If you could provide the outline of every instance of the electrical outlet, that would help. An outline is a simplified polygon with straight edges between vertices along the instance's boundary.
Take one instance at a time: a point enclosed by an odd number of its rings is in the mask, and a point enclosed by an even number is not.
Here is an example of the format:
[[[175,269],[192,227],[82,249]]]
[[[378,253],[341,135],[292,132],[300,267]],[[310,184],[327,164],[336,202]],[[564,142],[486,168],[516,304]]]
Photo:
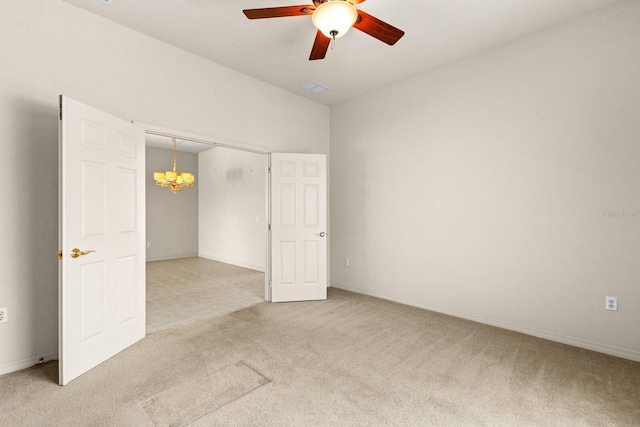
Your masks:
[[[344,258],[344,265],[347,267],[349,267],[349,258]]]
[[[618,297],[613,297],[607,296],[606,299],[606,304],[605,308],[608,310],[614,311],[618,311],[617,298]]]
[[[7,317],[7,308],[0,308],[0,323],[7,322],[8,318]]]

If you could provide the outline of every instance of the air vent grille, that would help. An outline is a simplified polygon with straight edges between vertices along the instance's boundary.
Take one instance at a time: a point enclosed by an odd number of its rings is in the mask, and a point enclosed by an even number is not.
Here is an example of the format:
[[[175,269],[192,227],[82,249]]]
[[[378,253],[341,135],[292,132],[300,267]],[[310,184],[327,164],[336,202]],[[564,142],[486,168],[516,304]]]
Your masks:
[[[314,93],[322,93],[331,89],[318,83],[313,81],[308,81],[304,83],[299,86]]]

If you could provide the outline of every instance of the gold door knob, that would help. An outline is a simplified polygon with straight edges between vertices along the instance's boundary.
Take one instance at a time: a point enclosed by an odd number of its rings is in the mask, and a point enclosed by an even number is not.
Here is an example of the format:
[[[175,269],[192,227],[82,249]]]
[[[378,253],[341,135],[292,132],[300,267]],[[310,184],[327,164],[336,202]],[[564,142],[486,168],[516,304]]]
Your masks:
[[[95,252],[95,250],[81,251],[81,250],[77,248],[73,248],[75,249],[72,249],[71,257],[74,258],[78,258],[79,256],[83,256],[93,252]]]

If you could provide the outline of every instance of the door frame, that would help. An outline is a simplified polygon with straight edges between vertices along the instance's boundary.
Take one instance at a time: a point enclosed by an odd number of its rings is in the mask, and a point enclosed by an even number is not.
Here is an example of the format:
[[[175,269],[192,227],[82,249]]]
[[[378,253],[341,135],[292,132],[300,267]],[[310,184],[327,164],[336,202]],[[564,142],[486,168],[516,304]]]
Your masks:
[[[271,222],[271,177],[269,172],[271,165],[271,150],[261,146],[225,139],[179,130],[143,123],[132,121],[132,123],[144,129],[145,134],[174,138],[192,141],[215,147],[220,147],[238,150],[258,154],[265,155],[266,166],[265,177],[265,218],[267,218],[265,229],[266,236],[265,281],[264,285],[266,302],[271,302],[271,290],[270,286],[271,278],[271,234],[269,229]]]

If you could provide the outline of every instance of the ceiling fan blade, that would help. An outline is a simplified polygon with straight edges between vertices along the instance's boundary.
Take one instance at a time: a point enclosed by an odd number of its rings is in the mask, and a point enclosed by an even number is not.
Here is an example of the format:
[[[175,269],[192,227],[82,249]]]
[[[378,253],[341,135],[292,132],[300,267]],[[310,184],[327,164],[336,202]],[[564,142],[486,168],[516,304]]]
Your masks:
[[[310,55],[309,60],[316,60],[323,59],[325,56],[331,41],[331,39],[327,37],[318,29],[316,36]]]
[[[354,4],[359,4],[364,2],[366,0],[348,0],[349,3]]]
[[[298,6],[290,6],[266,8],[252,9],[243,10],[243,13],[250,19],[274,18],[279,17],[297,16],[306,15],[311,15],[315,9],[315,6],[311,5],[300,5]]]
[[[389,45],[394,45],[405,33],[401,30],[386,23],[358,9],[359,18],[354,25],[354,27]]]

